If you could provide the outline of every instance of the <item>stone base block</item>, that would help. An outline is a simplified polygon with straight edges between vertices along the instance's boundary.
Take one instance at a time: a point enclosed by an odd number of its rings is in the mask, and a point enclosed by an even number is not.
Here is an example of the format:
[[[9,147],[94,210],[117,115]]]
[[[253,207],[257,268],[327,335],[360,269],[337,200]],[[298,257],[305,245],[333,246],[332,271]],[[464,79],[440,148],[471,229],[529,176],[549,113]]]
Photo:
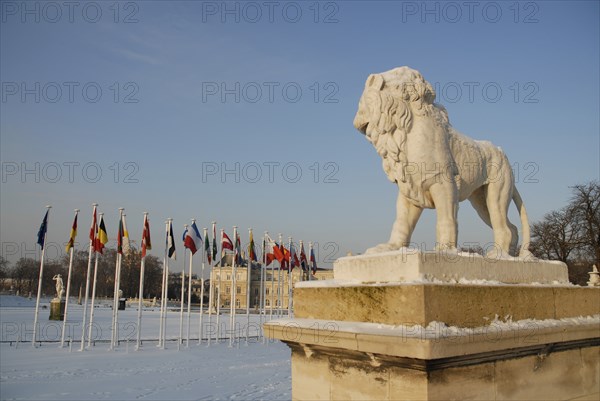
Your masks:
[[[50,304],[50,313],[49,320],[56,320],[61,321],[64,319],[65,301],[63,300],[53,299]]]
[[[555,319],[600,314],[600,288],[568,286],[483,285],[431,284],[363,285],[336,286],[336,282],[315,281],[299,283],[294,290],[294,316],[300,318],[379,323],[390,325],[419,325],[425,327],[432,322],[445,322],[448,326],[467,327],[477,327],[487,325],[498,317],[502,320],[511,319],[515,321],[525,319]]]
[[[402,250],[377,254],[345,257],[340,258],[334,262],[334,279],[339,280],[346,280],[363,283],[417,282],[421,281],[457,282],[479,280],[494,281],[513,284],[522,283],[526,284],[535,283],[545,284],[568,283],[568,273],[566,265],[561,262],[535,259],[483,257],[479,255],[451,252],[422,252],[417,250],[403,249]]]
[[[546,327],[532,325],[508,327],[498,330],[435,332],[429,330],[391,328],[373,324],[301,319],[288,319],[270,322],[265,325],[265,332],[269,337],[283,340],[292,349],[292,400],[450,400],[559,400],[596,399],[600,392],[600,320],[596,318]]]

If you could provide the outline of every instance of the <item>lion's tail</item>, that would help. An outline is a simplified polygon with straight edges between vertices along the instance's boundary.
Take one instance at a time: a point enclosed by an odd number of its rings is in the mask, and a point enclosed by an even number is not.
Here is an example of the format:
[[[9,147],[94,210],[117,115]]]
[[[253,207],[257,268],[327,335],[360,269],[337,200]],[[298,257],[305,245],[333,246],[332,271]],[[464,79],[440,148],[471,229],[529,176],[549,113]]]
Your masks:
[[[518,210],[521,219],[522,231],[523,236],[521,248],[519,254],[520,257],[527,257],[530,253],[529,249],[530,237],[530,227],[527,212],[523,201],[515,185],[513,192],[512,200],[513,200]]]

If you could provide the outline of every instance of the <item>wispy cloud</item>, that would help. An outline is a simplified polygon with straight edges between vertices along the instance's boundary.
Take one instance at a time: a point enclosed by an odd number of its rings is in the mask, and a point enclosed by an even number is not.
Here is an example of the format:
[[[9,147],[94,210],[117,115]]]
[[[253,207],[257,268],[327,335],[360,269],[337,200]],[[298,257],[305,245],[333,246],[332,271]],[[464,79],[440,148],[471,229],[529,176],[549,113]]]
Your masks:
[[[161,61],[151,56],[134,51],[128,49],[120,48],[113,48],[113,51],[125,57],[130,60],[138,62],[142,62],[147,64],[156,65],[162,64]]]

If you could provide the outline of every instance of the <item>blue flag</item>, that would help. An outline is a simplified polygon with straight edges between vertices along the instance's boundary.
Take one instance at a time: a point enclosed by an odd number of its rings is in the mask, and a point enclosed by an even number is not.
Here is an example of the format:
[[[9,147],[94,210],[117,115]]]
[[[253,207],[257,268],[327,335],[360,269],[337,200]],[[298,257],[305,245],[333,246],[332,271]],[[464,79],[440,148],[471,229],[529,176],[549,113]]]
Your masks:
[[[38,238],[37,242],[41,247],[43,250],[45,238],[47,230],[47,226],[48,216],[49,210],[47,210],[42,223],[37,234]]]

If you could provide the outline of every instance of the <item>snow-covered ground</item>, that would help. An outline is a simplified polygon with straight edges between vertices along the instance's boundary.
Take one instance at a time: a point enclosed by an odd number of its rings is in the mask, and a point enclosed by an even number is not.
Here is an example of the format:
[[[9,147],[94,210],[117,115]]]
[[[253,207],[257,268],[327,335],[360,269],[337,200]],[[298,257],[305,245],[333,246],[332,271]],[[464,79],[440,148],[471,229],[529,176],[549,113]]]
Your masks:
[[[135,351],[137,310],[133,307],[119,313],[120,338],[122,342],[116,350],[108,351],[109,343],[103,340],[110,339],[112,311],[107,301],[100,302],[94,317],[94,333],[95,345],[79,353],[79,343],[74,341],[71,347],[59,348],[62,322],[49,321],[48,300],[44,300],[45,309],[40,309],[40,327],[38,339],[42,340],[41,346],[33,348],[31,344],[35,300],[10,296],[0,296],[0,400],[121,400],[138,399],[161,400],[249,400],[253,399],[284,400],[291,398],[290,350],[282,343],[263,340],[256,336],[260,321],[259,315],[251,315],[249,327],[245,315],[238,315],[237,320],[240,339],[230,348],[228,339],[208,346],[206,339],[198,345],[199,315],[197,310],[192,314],[189,349],[183,344],[178,351],[177,341],[180,329],[178,308],[172,307],[167,319],[167,336],[170,340],[164,350],[156,347],[159,328],[159,311],[157,307],[143,310],[142,337],[144,341],[141,351]],[[82,307],[73,302],[67,321],[67,336],[77,341],[81,338]],[[216,316],[212,317],[212,325],[208,326],[208,316],[204,315],[204,337],[216,334]],[[227,333],[229,315],[221,315],[222,337]],[[249,330],[250,338],[246,343],[246,326]],[[187,325],[184,317],[184,338]]]

